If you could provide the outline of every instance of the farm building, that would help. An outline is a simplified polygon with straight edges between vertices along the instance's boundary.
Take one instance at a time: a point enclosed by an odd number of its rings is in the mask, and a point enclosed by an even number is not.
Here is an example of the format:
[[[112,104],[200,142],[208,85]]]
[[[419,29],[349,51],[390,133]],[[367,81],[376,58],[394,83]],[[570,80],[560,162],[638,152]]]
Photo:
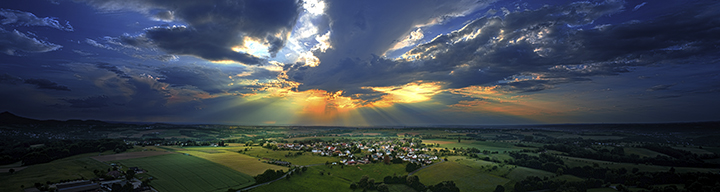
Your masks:
[[[80,181],[76,181],[63,183],[56,184],[57,191],[60,192],[82,192],[99,191],[100,189],[100,184],[96,183],[92,183],[91,181],[85,180],[78,180]]]

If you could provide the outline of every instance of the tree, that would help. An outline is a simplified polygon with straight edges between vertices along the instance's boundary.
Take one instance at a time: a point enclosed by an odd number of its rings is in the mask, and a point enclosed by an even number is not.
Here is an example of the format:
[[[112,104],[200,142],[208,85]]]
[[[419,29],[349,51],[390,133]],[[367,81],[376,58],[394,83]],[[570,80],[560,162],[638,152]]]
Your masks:
[[[426,187],[424,184],[420,183],[418,176],[414,175],[406,178],[406,185],[418,191],[424,191]]]
[[[494,191],[495,192],[504,192],[505,190],[505,188],[501,185],[497,185]]]
[[[358,187],[357,183],[354,182],[350,184],[350,188],[353,190],[357,189]]]
[[[134,170],[130,170],[126,171],[126,179],[129,180],[133,179],[135,175],[136,174]]]
[[[368,184],[367,182],[369,178],[367,175],[363,175],[359,182],[358,181],[358,186],[361,188],[365,189],[366,188]]]
[[[374,190],[376,189],[375,180],[371,178],[371,180],[370,178],[367,182],[367,184],[366,188],[370,190]]]
[[[460,191],[459,188],[458,189],[453,181],[444,181],[440,183],[439,183],[436,185],[432,185],[427,188],[431,190],[429,191],[438,192],[458,192]]]
[[[411,172],[416,170],[420,168],[421,166],[414,163],[408,163],[406,166],[406,172]]]
[[[390,161],[395,164],[399,164],[403,162],[402,159],[398,158],[395,158]]]
[[[142,187],[149,186],[149,185],[151,181],[150,179],[144,179],[141,184]]]
[[[380,192],[389,192],[389,187],[385,184],[381,184],[377,186],[376,189]]]
[[[10,170],[9,168],[9,173],[12,174],[15,172],[15,169],[11,168]]]
[[[533,136],[531,136],[527,135],[526,137],[525,135],[523,141],[532,141],[533,140]]]

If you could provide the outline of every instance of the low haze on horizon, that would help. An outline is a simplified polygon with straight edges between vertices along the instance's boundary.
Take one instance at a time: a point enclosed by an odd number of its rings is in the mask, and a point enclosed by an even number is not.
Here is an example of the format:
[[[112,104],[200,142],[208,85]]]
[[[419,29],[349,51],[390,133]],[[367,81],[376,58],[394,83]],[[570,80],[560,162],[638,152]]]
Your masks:
[[[0,110],[35,119],[95,119],[105,121],[232,124],[253,125],[314,125],[331,126],[560,124],[573,123],[646,123],[720,121],[720,1],[572,1],[420,0],[402,1],[256,0],[234,1],[158,0],[26,0],[0,4]]]

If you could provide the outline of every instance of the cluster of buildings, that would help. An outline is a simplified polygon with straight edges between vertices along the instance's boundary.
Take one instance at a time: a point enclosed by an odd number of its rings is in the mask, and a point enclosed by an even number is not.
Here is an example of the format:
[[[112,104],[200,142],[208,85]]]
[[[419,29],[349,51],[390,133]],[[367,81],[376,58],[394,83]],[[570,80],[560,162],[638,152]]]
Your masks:
[[[387,155],[390,160],[397,159],[408,162],[422,164],[431,164],[434,160],[438,160],[437,156],[425,154],[429,151],[427,148],[422,148],[420,144],[405,140],[395,140],[375,142],[363,142],[359,141],[347,142],[319,142],[306,144],[290,143],[278,143],[276,148],[286,150],[307,151],[324,156],[336,156],[342,159],[339,163],[347,165],[360,164],[367,164],[378,161],[384,161]]]

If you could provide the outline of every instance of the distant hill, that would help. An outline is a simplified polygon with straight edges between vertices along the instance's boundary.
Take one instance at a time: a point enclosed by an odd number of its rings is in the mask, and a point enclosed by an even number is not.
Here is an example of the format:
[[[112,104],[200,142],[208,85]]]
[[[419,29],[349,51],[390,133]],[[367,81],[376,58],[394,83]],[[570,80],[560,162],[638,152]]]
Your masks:
[[[0,114],[0,125],[17,125],[40,124],[72,124],[76,125],[80,124],[87,125],[102,125],[113,124],[105,122],[96,120],[81,120],[73,119],[65,121],[53,120],[40,120],[22,117],[16,115],[6,111],[1,113]]]
[[[5,112],[0,113],[0,124],[36,124],[42,121],[37,120],[33,119],[18,116],[9,112],[5,111]]]

